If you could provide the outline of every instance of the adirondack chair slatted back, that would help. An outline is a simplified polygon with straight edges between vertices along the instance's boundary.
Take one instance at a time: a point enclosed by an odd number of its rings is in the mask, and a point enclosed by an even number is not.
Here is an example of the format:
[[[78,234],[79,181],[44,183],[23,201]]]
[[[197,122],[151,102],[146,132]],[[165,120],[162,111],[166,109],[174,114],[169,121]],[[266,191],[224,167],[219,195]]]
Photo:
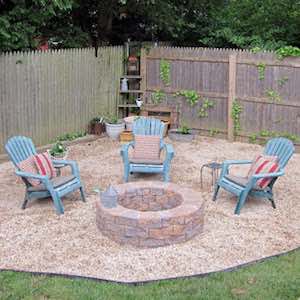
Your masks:
[[[11,160],[16,167],[17,169],[18,167],[19,162],[20,162],[37,153],[34,145],[31,139],[23,136],[16,136],[9,139],[5,146],[6,151],[8,154]]]
[[[281,169],[283,169],[295,151],[295,149],[293,143],[289,140],[288,139],[279,137],[280,138],[276,138],[269,140],[265,148],[264,153],[264,154],[268,155],[277,156],[278,158],[278,162],[280,166]]]
[[[164,128],[164,123],[157,119],[153,118],[139,117],[133,124],[133,134],[136,135],[158,135],[162,138],[163,138]]]

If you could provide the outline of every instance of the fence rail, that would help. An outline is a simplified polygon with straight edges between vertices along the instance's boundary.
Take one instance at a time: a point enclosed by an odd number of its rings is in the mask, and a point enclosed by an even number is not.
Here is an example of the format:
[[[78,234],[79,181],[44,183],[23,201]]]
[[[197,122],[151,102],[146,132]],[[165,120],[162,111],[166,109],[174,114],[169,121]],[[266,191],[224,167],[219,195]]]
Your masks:
[[[235,128],[231,116],[232,101],[237,100],[242,109],[239,122],[242,130],[237,134],[245,137],[262,132],[270,132],[296,136],[300,138],[300,58],[286,58],[280,61],[273,52],[264,52],[255,54],[250,51],[227,49],[191,48],[165,47],[151,48],[148,53],[143,52],[142,65],[144,76],[142,85],[145,93],[146,102],[151,103],[152,94],[159,90],[167,95],[165,102],[179,103],[181,108],[180,119],[196,129],[225,132],[231,140]],[[192,108],[182,97],[174,97],[175,93],[183,90],[194,90],[201,96],[201,100]],[[168,61],[170,65],[170,84],[166,86],[160,77],[160,60]],[[208,117],[199,117],[198,113],[203,103],[203,98],[208,98],[214,102],[214,107],[208,110]]]
[[[45,145],[61,134],[86,130],[89,121],[98,114],[115,113],[119,96],[118,91],[120,77],[123,71],[123,47],[101,47],[96,58],[92,48],[59,50],[53,51],[17,52],[0,55],[0,153],[4,152],[3,146],[9,137],[15,135],[24,135],[32,137],[36,145]]]

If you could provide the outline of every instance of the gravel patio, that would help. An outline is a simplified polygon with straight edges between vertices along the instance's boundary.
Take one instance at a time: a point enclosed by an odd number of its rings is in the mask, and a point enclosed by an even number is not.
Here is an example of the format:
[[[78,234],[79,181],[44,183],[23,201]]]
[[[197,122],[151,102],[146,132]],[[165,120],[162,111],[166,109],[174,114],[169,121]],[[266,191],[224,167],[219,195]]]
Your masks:
[[[85,184],[87,193],[87,203],[82,203],[78,192],[71,194],[64,200],[65,214],[59,217],[56,213],[50,199],[33,201],[25,210],[19,209],[23,200],[24,188],[23,183],[14,175],[12,163],[8,162],[0,164],[0,269],[8,269],[78,275],[125,282],[150,280],[197,274],[220,270],[297,248],[300,244],[300,187],[299,183],[300,173],[300,155],[295,153],[285,170],[287,174],[278,180],[274,187],[275,198],[277,209],[273,209],[268,201],[251,199],[247,201],[239,217],[233,214],[237,199],[222,190],[217,202],[211,201],[210,176],[206,173],[204,190],[200,186],[200,168],[202,164],[215,160],[222,161],[226,159],[250,159],[263,150],[262,146],[236,142],[232,143],[223,140],[198,136],[192,143],[172,142],[175,149],[175,157],[172,163],[171,174],[171,181],[178,184],[201,192],[205,201],[205,222],[203,234],[199,235],[185,243],[151,249],[140,249],[125,245],[120,245],[103,236],[96,226],[95,217],[95,205],[99,198],[94,189],[105,188],[110,184],[122,184],[123,166],[119,153],[121,144],[104,137],[90,143],[71,145],[68,158],[78,161],[82,179]],[[130,181],[153,180],[161,180],[159,175],[132,175]],[[235,170],[239,175],[248,171],[244,167]]]

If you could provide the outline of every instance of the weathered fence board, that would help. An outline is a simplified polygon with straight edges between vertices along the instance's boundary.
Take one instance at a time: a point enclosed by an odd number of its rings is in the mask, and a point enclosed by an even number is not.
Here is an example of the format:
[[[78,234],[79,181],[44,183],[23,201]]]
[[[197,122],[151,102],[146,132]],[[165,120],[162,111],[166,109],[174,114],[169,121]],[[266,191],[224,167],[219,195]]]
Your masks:
[[[98,114],[116,113],[119,82],[123,69],[123,47],[104,47],[99,49],[97,58],[93,49],[74,49],[40,52],[21,52],[9,53],[0,55],[0,153],[4,152],[3,146],[9,137],[15,135],[24,135],[32,137],[37,146],[48,143],[61,134],[86,130],[89,121]]]
[[[252,53],[244,50],[197,48],[155,47],[143,57],[145,78],[144,86],[146,102],[151,102],[151,96],[155,91],[160,90],[166,93],[168,101],[176,101],[181,104],[181,122],[186,122],[192,127],[198,129],[213,130],[217,129],[221,132],[227,132],[228,136],[232,136],[232,129],[233,125],[229,115],[231,110],[229,101],[236,99],[241,105],[242,111],[240,118],[241,129],[240,136],[248,136],[263,130],[296,135],[300,138],[300,58],[286,58],[282,60],[278,60],[273,52]],[[199,103],[192,107],[181,98],[174,97],[175,92],[182,90],[196,90],[201,97]],[[170,63],[171,85],[166,87],[160,78],[160,63],[162,59],[166,60]],[[199,118],[198,113],[204,98],[208,98],[214,101],[215,107],[208,110],[208,118]],[[235,77],[230,79],[229,60],[230,55],[236,55],[236,59],[233,63],[233,67],[236,71]],[[258,69],[264,66],[264,69],[260,77]]]

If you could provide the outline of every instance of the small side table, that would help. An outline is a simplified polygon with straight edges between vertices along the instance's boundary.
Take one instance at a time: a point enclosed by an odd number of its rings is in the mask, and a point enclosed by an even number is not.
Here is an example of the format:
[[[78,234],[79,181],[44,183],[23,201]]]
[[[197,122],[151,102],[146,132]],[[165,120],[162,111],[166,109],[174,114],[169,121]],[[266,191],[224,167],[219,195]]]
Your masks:
[[[219,175],[219,172],[222,167],[222,163],[212,162],[210,163],[208,163],[201,166],[200,173],[201,188],[203,188],[203,172],[204,168],[207,168],[211,170],[212,182],[212,186],[214,186],[215,182],[216,182]]]

